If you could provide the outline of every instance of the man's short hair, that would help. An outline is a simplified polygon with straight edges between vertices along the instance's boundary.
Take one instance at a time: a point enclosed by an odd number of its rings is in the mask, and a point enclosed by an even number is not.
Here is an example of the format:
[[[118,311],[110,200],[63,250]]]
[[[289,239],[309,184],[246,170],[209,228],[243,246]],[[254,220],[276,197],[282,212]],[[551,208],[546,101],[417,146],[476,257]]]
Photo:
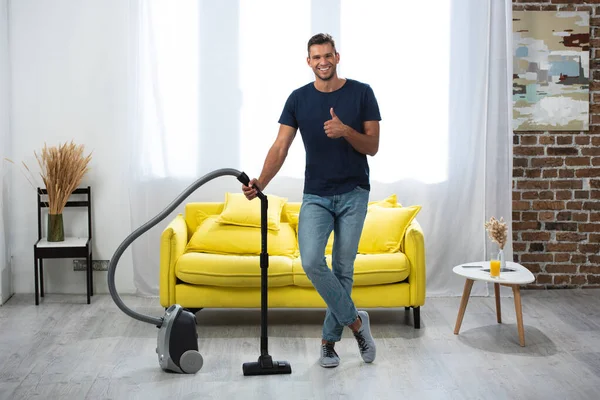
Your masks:
[[[335,42],[332,36],[328,34],[324,33],[319,33],[313,36],[312,36],[308,42],[307,50],[310,57],[310,47],[314,45],[319,45],[329,43],[331,44],[335,53],[337,54],[337,51],[335,47]]]

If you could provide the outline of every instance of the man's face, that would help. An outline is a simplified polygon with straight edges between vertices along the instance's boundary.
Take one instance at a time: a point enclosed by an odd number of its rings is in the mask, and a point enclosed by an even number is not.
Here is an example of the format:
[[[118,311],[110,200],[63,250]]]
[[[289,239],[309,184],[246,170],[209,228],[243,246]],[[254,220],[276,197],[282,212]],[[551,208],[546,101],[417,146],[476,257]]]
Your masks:
[[[336,67],[339,62],[339,54],[336,53],[332,45],[328,43],[324,44],[310,46],[309,56],[307,59],[308,65],[312,68],[316,78],[326,81],[332,78],[336,72]]]

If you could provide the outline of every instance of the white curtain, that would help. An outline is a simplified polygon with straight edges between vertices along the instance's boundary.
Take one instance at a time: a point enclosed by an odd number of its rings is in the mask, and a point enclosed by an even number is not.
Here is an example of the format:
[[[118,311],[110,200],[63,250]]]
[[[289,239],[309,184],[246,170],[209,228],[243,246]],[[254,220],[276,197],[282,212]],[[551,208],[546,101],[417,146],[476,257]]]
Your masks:
[[[6,229],[9,224],[8,196],[9,180],[10,175],[8,165],[4,158],[10,157],[9,118],[9,96],[10,92],[9,83],[8,18],[8,7],[7,0],[0,0],[0,304],[2,304],[9,298],[12,293],[11,284],[11,276],[9,250],[9,239]]]
[[[314,79],[306,63],[306,42],[315,32],[331,32],[341,55],[339,75],[371,84],[378,99],[382,115],[380,152],[370,159],[373,200],[396,193],[402,205],[420,204],[424,207],[417,217],[425,232],[427,263],[427,296],[460,295],[464,281],[453,275],[452,266],[468,261],[488,259],[492,250],[483,223],[493,215],[511,222],[511,171],[512,165],[510,121],[511,33],[511,2],[507,0],[432,0],[427,6],[382,0],[282,1],[273,0],[179,1],[138,0],[134,2],[132,82],[136,82],[133,101],[130,172],[132,230],[140,226],[164,209],[182,190],[202,175],[219,168],[236,168],[256,177],[278,129],[277,121],[287,96],[294,89]],[[154,295],[158,292],[159,237],[172,215],[133,244],[135,284],[141,294]],[[304,154],[299,134],[282,169],[267,191],[297,201],[301,200]],[[189,200],[223,201],[226,191],[240,191],[240,185],[233,177],[211,182],[192,195]],[[475,285],[473,294],[488,294],[488,287]],[[506,257],[513,258],[510,243]],[[183,212],[183,205],[172,214]]]

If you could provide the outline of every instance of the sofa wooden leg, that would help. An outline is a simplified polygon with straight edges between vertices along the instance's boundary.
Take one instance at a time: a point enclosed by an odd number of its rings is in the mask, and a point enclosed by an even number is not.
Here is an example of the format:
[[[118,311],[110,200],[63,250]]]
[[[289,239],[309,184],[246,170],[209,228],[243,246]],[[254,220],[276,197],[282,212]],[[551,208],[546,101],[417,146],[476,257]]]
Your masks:
[[[406,311],[410,310],[410,307],[405,307],[405,311]]]
[[[413,307],[414,326],[415,329],[420,329],[420,307]]]

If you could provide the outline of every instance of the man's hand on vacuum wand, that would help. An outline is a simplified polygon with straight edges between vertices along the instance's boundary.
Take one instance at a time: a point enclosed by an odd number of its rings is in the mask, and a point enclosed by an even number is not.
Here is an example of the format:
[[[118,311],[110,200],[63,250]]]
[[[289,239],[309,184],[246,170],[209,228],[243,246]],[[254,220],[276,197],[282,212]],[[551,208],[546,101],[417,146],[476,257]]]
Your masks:
[[[248,200],[250,200],[254,199],[257,195],[257,191],[255,187],[259,188],[260,191],[261,187],[261,186],[256,178],[254,178],[249,181],[249,185],[248,186],[244,185],[242,185],[242,190],[245,196]]]

